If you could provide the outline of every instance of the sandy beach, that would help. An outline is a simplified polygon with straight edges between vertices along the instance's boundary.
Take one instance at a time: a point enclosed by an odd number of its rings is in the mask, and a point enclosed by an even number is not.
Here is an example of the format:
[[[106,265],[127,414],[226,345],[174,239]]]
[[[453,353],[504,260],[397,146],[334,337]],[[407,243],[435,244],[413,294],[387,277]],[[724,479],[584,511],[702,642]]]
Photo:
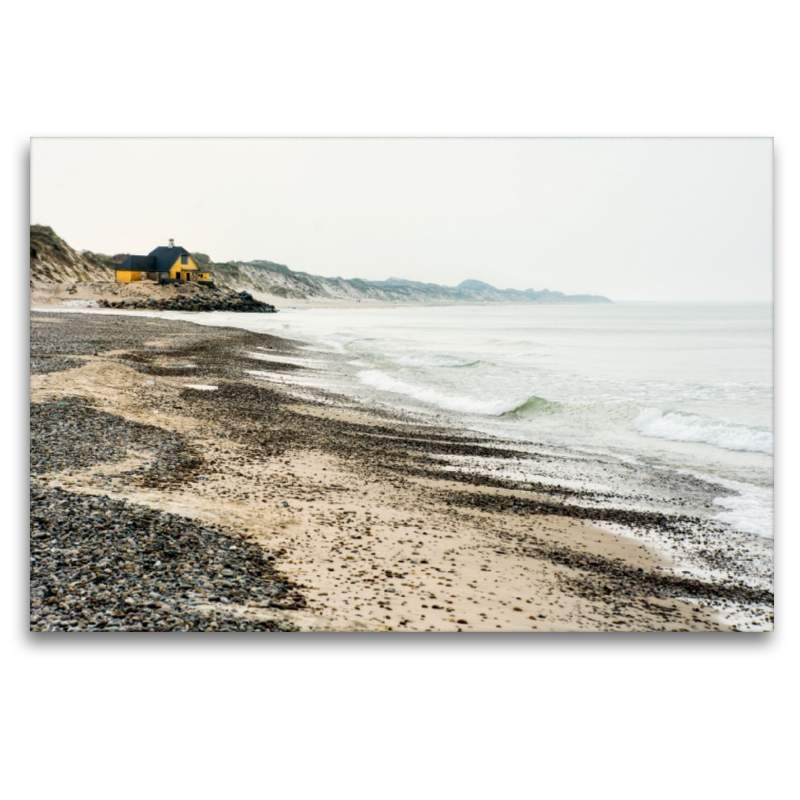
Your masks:
[[[212,544],[185,568],[180,544],[174,546],[175,573],[186,576],[172,588],[130,554],[123,559],[129,574],[123,587],[113,588],[118,572],[106,570],[99,585],[91,569],[93,543],[72,554],[84,570],[49,584],[42,573],[32,578],[32,630],[127,630],[130,614],[136,630],[237,629],[320,631],[713,631],[728,629],[715,609],[733,600],[765,601],[746,592],[676,575],[661,557],[634,539],[597,527],[597,520],[645,527],[669,522],[628,511],[584,508],[563,492],[541,485],[525,490],[498,479],[444,469],[442,454],[513,460],[519,456],[509,443],[364,406],[322,390],[299,397],[279,381],[260,378],[254,372],[297,376],[304,368],[292,361],[298,345],[274,336],[126,314],[51,313],[31,310],[31,489],[44,505],[31,522],[44,547],[61,533],[48,528],[55,491],[62,502],[124,503],[130,513],[165,515],[209,541],[224,540],[226,550],[246,549],[261,567],[205,562]],[[72,523],[73,537],[92,521]],[[140,547],[135,533],[129,534],[130,548]],[[264,595],[264,581],[279,588]],[[104,520],[119,513],[108,507]]]

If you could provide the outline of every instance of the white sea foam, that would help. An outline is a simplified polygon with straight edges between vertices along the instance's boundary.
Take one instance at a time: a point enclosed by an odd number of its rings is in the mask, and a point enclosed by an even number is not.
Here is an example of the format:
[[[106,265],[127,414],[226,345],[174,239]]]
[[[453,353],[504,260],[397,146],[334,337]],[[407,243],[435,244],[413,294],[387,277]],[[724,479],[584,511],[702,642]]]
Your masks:
[[[639,432],[646,436],[681,442],[692,442],[709,444],[728,450],[773,454],[773,434],[770,430],[748,426],[721,419],[714,419],[693,414],[677,412],[663,412],[654,408],[648,408],[641,411],[635,421],[635,425]]]
[[[484,400],[463,396],[446,394],[431,388],[414,386],[389,375],[379,370],[367,370],[358,373],[358,377],[361,382],[378,390],[406,396],[437,406],[448,411],[493,416],[499,416],[512,410],[520,405],[520,400],[511,402],[504,400]]]
[[[727,509],[714,517],[719,520],[728,524],[737,530],[767,538],[774,538],[773,495],[772,490],[765,488],[743,483],[727,481],[719,481],[724,485],[735,490],[738,494],[715,498],[714,505]]]
[[[689,475],[710,484],[720,486],[736,493],[718,497],[713,500],[714,505],[727,510],[713,516],[739,531],[770,539],[774,538],[774,489],[744,482],[725,479],[717,476],[682,469],[675,471],[680,474]]]
[[[319,387],[320,383],[320,379],[319,374],[311,373],[277,372],[258,370],[244,370],[245,373],[253,376],[259,379],[286,385],[294,385],[310,387]]]
[[[196,384],[185,384],[184,387],[187,388],[204,391],[213,391],[218,389],[218,386],[214,385]]]
[[[278,355],[271,353],[267,354],[265,353],[249,352],[250,356],[255,359],[270,362],[284,363],[298,366],[309,367],[315,367],[319,366],[321,362],[317,360],[300,357],[295,357]]]
[[[767,538],[773,538],[774,534],[773,514],[771,493],[765,494],[755,486],[751,490],[745,491],[739,495],[714,499],[714,504],[728,509],[715,516],[719,520],[728,524],[737,530],[758,535]]]

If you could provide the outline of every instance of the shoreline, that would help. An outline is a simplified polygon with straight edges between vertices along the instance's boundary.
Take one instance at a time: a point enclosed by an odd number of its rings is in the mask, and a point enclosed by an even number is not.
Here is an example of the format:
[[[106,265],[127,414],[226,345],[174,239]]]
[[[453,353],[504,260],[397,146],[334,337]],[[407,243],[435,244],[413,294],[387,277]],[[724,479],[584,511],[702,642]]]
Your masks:
[[[58,409],[80,397],[85,406],[69,410],[76,420],[109,413],[126,425],[145,426],[180,438],[181,446],[195,453],[199,465],[177,483],[153,477],[160,456],[149,444],[123,450],[115,463],[97,459],[82,469],[55,465],[48,455],[35,475],[36,485],[78,496],[95,495],[223,528],[271,556],[287,587],[297,587],[294,607],[266,604],[248,589],[236,602],[203,573],[180,603],[197,615],[225,616],[282,629],[319,630],[575,631],[580,630],[728,630],[715,609],[732,597],[730,590],[673,574],[665,561],[640,543],[593,525],[591,510],[574,506],[557,493],[504,488],[475,474],[456,476],[442,469],[440,453],[509,455],[488,436],[448,429],[317,391],[317,399],[297,399],[283,386],[248,375],[247,370],[265,370],[265,361],[251,359],[245,349],[261,346],[290,358],[299,346],[290,340],[237,328],[209,327],[137,313],[64,314],[52,309],[31,309],[31,370],[31,402],[46,405],[50,425],[58,425]],[[302,366],[275,359],[268,366],[273,373],[296,373]],[[79,463],[81,442],[69,458]],[[32,463],[38,443],[32,430]]]
[[[315,297],[303,298],[288,298],[244,287],[255,299],[273,306],[279,310],[294,309],[301,310],[324,309],[340,309],[345,310],[435,307],[514,306],[541,308],[564,305],[576,306],[585,305],[580,303],[518,303],[511,301],[470,300],[390,301],[368,299]],[[57,309],[62,302],[87,301],[103,299],[133,297],[145,298],[163,296],[162,287],[140,282],[119,284],[113,281],[79,281],[58,283],[41,281],[33,281],[31,287],[31,310]],[[178,288],[178,293],[191,293],[192,285]]]

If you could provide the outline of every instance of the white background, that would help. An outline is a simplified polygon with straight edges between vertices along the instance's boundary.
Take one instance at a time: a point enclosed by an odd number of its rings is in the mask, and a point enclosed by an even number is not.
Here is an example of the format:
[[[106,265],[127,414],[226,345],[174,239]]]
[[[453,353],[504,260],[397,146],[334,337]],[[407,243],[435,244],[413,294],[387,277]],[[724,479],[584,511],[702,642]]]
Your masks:
[[[432,3],[36,3],[5,10],[2,34],[3,117],[2,204],[6,402],[2,587],[3,796],[12,797],[518,797],[790,797],[797,791],[791,769],[797,741],[797,525],[788,505],[798,478],[790,457],[797,427],[793,339],[798,267],[798,175],[797,30],[790,3],[695,2]],[[199,636],[57,637],[27,633],[26,492],[28,138],[34,135],[312,135],[758,135],[775,136],[777,428],[777,632],[750,636],[334,636]]]

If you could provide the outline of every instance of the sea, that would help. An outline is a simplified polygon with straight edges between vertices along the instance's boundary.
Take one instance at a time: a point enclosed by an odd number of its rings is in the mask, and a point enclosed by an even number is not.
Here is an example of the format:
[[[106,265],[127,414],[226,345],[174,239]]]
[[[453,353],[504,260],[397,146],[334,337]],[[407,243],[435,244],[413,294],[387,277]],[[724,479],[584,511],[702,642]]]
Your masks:
[[[285,309],[276,314],[181,314],[169,311],[160,315],[271,333],[299,341],[308,370],[298,373],[255,371],[256,377],[293,383],[297,392],[313,383],[347,398],[427,415],[460,428],[499,437],[538,456],[530,462],[452,457],[451,469],[475,469],[491,475],[593,491],[595,504],[678,513],[713,522],[726,538],[720,544],[742,552],[741,579],[759,586],[772,584],[773,493],[773,309],[771,304],[606,303],[602,304],[518,305],[508,304]],[[710,570],[690,547],[655,541],[685,573],[708,576]]]

